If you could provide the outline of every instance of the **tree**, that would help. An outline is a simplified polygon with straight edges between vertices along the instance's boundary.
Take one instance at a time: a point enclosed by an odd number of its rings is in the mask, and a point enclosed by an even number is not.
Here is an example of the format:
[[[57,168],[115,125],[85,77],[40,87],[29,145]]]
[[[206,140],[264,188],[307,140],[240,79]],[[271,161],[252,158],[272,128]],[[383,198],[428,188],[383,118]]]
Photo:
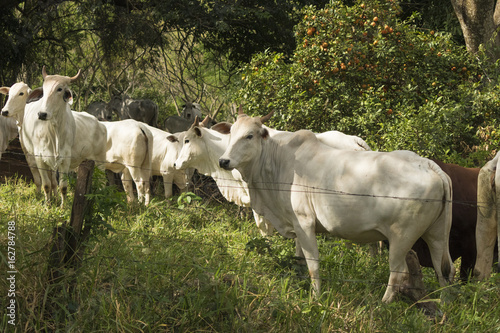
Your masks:
[[[349,7],[338,1],[324,8],[306,7],[302,13],[303,18],[296,27],[296,48],[291,59],[280,53],[268,52],[257,54],[243,72],[242,86],[238,93],[238,101],[245,104],[245,111],[261,115],[274,109],[273,126],[289,130],[308,129],[318,132],[337,130],[362,137],[375,149],[388,150],[409,149],[425,156],[432,156],[450,160],[483,144],[477,133],[487,125],[495,124],[498,98],[494,86],[483,79],[484,73],[489,73],[489,69],[454,41],[450,34],[417,28],[412,20],[400,21],[401,9],[396,2],[384,1],[356,2]]]
[[[452,4],[461,26],[468,52],[477,53],[482,44],[490,57],[493,61],[500,58],[500,37],[498,33],[498,29],[500,25],[500,3],[494,0],[451,0]]]

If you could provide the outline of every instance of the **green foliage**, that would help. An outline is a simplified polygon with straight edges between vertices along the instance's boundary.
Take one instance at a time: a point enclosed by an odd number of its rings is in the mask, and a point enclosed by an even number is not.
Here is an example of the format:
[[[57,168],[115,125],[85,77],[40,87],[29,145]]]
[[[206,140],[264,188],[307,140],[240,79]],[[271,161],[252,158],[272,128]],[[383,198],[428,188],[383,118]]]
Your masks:
[[[191,192],[182,192],[177,198],[177,206],[179,209],[183,209],[188,205],[189,205],[194,201],[200,201],[201,199],[201,197],[197,196],[195,193]]]
[[[408,149],[423,155],[446,159],[455,154],[462,156],[465,149],[474,150],[483,143],[476,134],[480,127],[498,120],[500,100],[494,93],[496,87],[485,78],[484,73],[495,75],[494,68],[487,67],[487,62],[470,56],[462,46],[457,45],[447,33],[416,29],[411,19],[405,22],[399,21],[400,7],[396,1],[357,1],[351,7],[337,1],[322,9],[307,6],[303,11],[303,19],[296,27],[297,47],[293,57],[288,58],[278,53],[266,52],[255,55],[250,64],[243,69],[241,87],[236,96],[244,104],[247,112],[261,115],[275,109],[277,114],[272,121],[273,126],[292,131],[304,128],[319,132],[335,130],[363,137],[373,149],[387,150]]]

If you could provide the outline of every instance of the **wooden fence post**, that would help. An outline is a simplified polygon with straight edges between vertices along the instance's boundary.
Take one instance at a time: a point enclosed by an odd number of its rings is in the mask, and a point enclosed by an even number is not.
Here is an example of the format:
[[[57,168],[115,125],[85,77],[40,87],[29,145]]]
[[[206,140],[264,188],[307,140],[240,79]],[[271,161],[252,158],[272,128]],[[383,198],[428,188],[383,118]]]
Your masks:
[[[76,186],[69,226],[66,222],[61,226],[54,228],[52,240],[51,252],[49,256],[49,279],[50,283],[56,283],[63,275],[61,268],[64,266],[69,267],[73,267],[77,266],[80,260],[78,256],[79,250],[82,242],[85,238],[82,232],[84,218],[88,209],[88,201],[85,195],[91,192],[92,178],[95,161],[85,161],[80,164],[78,169]]]

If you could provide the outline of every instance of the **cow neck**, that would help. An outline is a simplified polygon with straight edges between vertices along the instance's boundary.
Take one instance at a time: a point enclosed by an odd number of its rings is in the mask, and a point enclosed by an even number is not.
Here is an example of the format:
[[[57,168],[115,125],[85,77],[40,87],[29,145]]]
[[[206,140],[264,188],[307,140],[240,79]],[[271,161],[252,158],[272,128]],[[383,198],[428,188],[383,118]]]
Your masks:
[[[208,163],[203,163],[197,167],[198,171],[215,178],[215,180],[217,176],[221,176],[230,172],[224,170],[219,167],[219,158],[224,152],[228,144],[229,136],[225,134],[222,134],[216,131],[204,128],[200,128],[202,132],[203,140],[208,151]]]
[[[276,176],[283,171],[285,167],[286,159],[282,158],[283,152],[282,145],[279,141],[274,139],[270,136],[265,139],[261,139],[261,150],[260,155],[244,166],[238,169],[242,176],[243,180],[249,184],[249,187],[260,188],[262,183],[265,185],[276,182]]]
[[[19,131],[21,129],[24,121],[25,111],[27,104],[25,103],[24,105],[18,113],[17,112],[13,118],[16,120],[16,123]]]

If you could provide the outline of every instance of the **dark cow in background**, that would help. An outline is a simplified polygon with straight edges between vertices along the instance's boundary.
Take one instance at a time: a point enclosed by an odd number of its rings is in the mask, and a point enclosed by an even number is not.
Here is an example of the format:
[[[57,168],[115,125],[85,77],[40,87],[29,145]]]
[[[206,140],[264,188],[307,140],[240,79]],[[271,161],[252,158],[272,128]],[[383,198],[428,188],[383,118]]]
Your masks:
[[[108,107],[111,112],[117,113],[119,120],[132,119],[143,122],[153,127],[157,127],[158,113],[158,108],[157,104],[152,101],[148,99],[140,100],[135,100],[130,98],[126,95],[114,95],[108,104]]]
[[[103,121],[111,121],[112,119],[112,112],[110,108],[108,108],[107,103],[102,101],[95,101],[88,105],[86,112],[96,117],[98,120]]]
[[[476,258],[476,241],[477,199],[477,182],[480,168],[467,168],[434,160],[451,179],[453,192],[452,196],[453,200],[452,213],[452,225],[450,233],[449,246],[450,254],[453,261],[461,257],[460,277],[462,281],[466,281],[472,274],[474,269]],[[425,242],[420,238],[412,248],[417,254],[421,265],[427,267],[433,267],[430,256],[429,250]]]
[[[203,119],[200,105],[197,103],[186,102],[183,106],[183,110],[181,114],[181,117],[188,120],[192,125],[197,115],[199,119]]]
[[[185,131],[189,129],[194,122],[197,115],[199,119],[203,119],[200,104],[192,102],[187,102],[183,105],[183,109],[180,116],[175,115],[167,117],[164,123],[164,128],[166,132],[172,133],[176,133]],[[208,123],[208,129],[216,122],[211,119]]]

